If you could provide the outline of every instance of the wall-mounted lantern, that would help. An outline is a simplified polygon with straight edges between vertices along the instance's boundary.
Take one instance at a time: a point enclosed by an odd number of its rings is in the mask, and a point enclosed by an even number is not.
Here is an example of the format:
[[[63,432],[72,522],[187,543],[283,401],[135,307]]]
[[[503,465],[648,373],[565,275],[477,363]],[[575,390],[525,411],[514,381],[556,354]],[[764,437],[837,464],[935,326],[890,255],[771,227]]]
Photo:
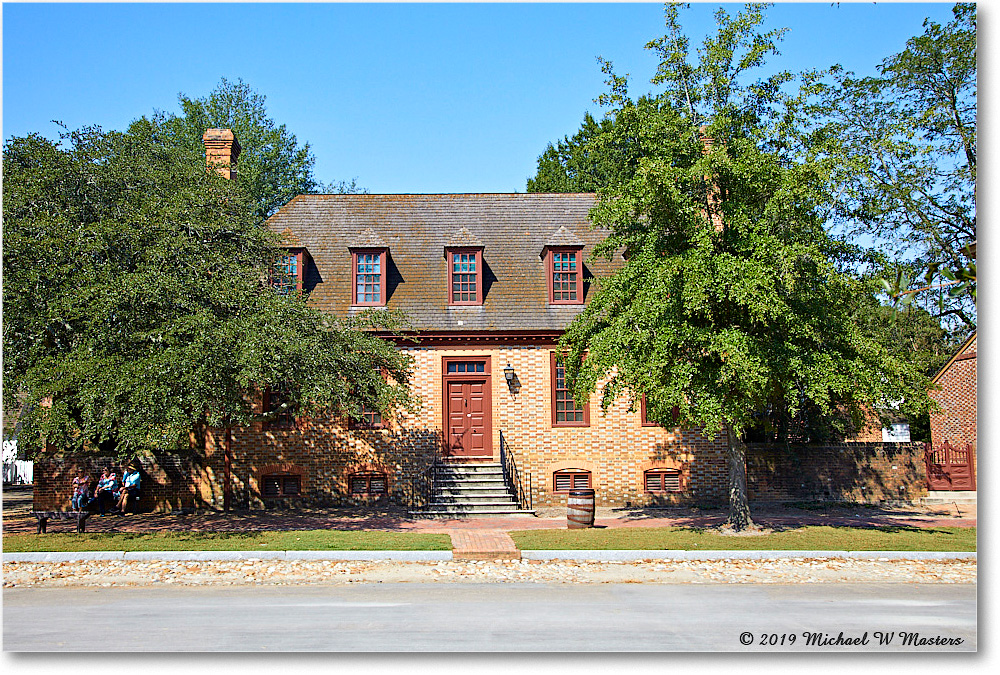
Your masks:
[[[515,370],[508,361],[506,368],[502,369],[511,394],[516,396],[520,389],[520,383],[517,377]]]

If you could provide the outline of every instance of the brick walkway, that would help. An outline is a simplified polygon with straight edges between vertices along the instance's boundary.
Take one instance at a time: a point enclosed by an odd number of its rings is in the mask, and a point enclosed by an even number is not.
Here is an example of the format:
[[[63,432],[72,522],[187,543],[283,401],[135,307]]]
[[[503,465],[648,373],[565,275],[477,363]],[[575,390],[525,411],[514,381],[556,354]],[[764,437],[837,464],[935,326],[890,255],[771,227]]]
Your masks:
[[[477,529],[475,530],[453,530],[449,532],[452,540],[453,550],[454,560],[517,560],[521,558],[521,554],[511,537],[503,530]]]

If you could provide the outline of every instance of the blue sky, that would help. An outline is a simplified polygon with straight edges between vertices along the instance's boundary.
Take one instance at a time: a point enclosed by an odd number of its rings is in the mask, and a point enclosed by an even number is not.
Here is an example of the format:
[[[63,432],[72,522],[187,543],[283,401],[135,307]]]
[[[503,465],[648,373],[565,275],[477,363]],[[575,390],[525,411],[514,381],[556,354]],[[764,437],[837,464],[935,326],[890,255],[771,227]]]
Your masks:
[[[3,138],[35,132],[55,138],[57,119],[72,128],[92,124],[115,130],[156,109],[176,112],[178,91],[197,98],[210,92],[221,78],[241,78],[266,97],[269,114],[313,147],[317,178],[325,182],[354,178],[371,192],[521,192],[546,144],[576,130],[585,111],[602,112],[593,100],[605,89],[596,56],[611,60],[619,73],[630,73],[633,94],[648,92],[657,61],[643,46],[663,33],[662,3],[617,4],[31,4],[3,4]],[[790,27],[775,65],[795,71],[839,63],[859,73],[871,73],[883,58],[902,49],[907,38],[921,33],[925,16],[944,24],[950,19],[950,3],[777,4],[769,13],[769,25]],[[681,16],[695,45],[712,25],[716,3],[696,4]],[[734,13],[741,5],[724,5]]]

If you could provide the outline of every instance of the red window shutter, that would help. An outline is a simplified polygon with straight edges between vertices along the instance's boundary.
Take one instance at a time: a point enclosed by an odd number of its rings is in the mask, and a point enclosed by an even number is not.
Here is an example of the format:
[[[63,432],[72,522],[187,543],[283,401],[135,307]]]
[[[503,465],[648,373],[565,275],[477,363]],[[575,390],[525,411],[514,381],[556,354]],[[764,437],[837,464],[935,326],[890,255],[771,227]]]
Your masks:
[[[565,492],[570,490],[583,489],[588,489],[591,485],[591,473],[588,471],[565,471],[554,473],[553,486],[555,492]]]
[[[654,469],[645,472],[644,477],[645,487],[645,491],[649,493],[678,492],[682,491],[680,476],[680,472],[675,470],[658,470]]]
[[[263,479],[263,492],[264,496],[279,496],[281,493],[280,482],[277,476],[265,476]]]

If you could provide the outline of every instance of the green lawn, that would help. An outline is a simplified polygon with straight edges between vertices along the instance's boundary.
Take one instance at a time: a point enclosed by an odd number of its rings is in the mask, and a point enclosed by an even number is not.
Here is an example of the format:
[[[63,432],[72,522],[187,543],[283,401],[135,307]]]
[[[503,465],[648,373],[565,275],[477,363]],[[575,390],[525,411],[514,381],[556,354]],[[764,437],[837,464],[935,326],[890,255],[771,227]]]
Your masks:
[[[191,550],[220,551],[330,550],[345,551],[390,550],[451,550],[451,539],[445,534],[404,533],[373,531],[345,531],[314,530],[310,531],[278,531],[239,533],[199,532],[175,533],[64,533],[7,535],[3,537],[3,552],[144,551],[186,551]]]
[[[526,550],[830,550],[953,551],[976,551],[976,528],[941,527],[930,529],[907,527],[853,528],[848,527],[810,526],[766,535],[748,536],[723,536],[712,531],[694,528],[623,528],[564,530],[526,530],[509,532],[519,549]]]
[[[811,526],[759,536],[722,536],[712,531],[694,528],[623,528],[568,530],[523,530],[510,533],[519,549],[527,550],[771,550],[976,551],[976,528],[941,527],[929,529],[906,527],[862,528]],[[396,532],[312,530],[238,533],[200,532],[168,533],[64,533],[7,535],[3,537],[3,551],[10,552],[150,551],[194,550],[213,551],[335,550],[340,551],[385,550],[451,550],[450,536],[443,534],[403,533]]]

